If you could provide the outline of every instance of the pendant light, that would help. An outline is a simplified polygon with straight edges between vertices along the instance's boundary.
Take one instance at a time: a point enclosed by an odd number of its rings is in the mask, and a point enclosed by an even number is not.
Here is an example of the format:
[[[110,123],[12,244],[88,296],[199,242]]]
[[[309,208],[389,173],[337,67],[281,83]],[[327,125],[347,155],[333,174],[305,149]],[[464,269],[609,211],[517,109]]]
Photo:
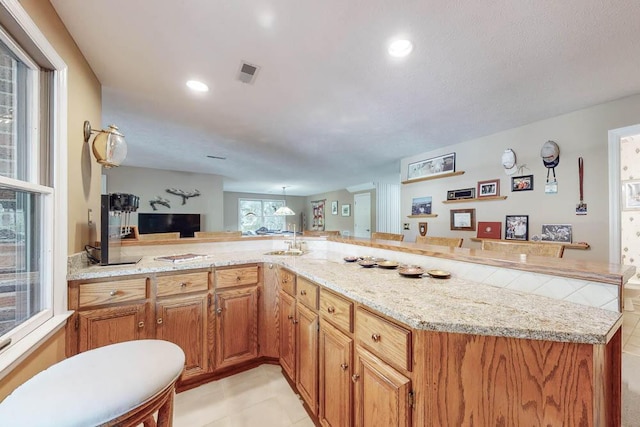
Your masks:
[[[286,205],[286,199],[285,186],[283,186],[283,188],[284,206],[281,207],[277,209],[274,213],[274,215],[283,216],[289,216],[296,215],[295,212],[288,207]]]

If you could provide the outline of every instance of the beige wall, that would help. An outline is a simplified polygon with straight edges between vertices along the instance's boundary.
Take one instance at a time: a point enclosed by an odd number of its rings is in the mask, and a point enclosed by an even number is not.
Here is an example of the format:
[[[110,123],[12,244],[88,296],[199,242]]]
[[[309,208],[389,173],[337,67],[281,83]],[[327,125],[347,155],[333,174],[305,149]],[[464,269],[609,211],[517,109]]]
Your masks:
[[[80,252],[86,244],[96,240],[95,229],[88,226],[88,209],[92,209],[96,220],[99,218],[100,198],[100,179],[101,169],[91,154],[89,145],[84,143],[82,130],[84,121],[89,120],[94,128],[101,128],[101,85],[49,2],[40,0],[21,0],[21,4],[66,64],[68,68],[68,226],[69,245],[68,254]]]
[[[222,177],[217,175],[172,171],[156,169],[119,166],[121,167],[104,170],[107,177],[107,193],[130,193],[140,197],[140,206],[137,213],[195,213],[201,214],[202,230],[213,231],[222,230],[224,209],[223,204]],[[182,198],[165,191],[169,188],[174,188],[186,191],[200,190],[201,195],[187,199],[186,204],[182,205]],[[157,211],[153,210],[149,202],[157,196],[169,200],[171,208],[156,204]],[[131,216],[132,225],[137,225],[137,214]]]
[[[337,230],[341,232],[348,231],[352,236],[354,232],[354,194],[370,192],[371,198],[371,230],[375,232],[376,222],[376,193],[374,190],[368,191],[360,191],[352,193],[344,189],[335,191],[313,195],[306,198],[305,212],[307,220],[305,229],[310,230],[312,229],[313,214],[312,201],[321,200],[326,199],[325,210],[325,230]],[[351,215],[347,217],[342,217],[342,206],[346,204],[351,205]],[[333,215],[331,209],[332,201],[338,201],[338,215]]]
[[[222,231],[235,231],[239,230],[238,217],[238,200],[241,198],[251,199],[278,200],[283,200],[284,196],[281,194],[263,194],[251,193],[229,192],[224,192],[224,226]],[[285,220],[290,228],[295,223],[297,231],[300,229],[301,219],[301,213],[305,209],[305,197],[289,196],[287,194],[286,199],[287,206],[291,208],[297,215],[288,217]],[[218,230],[209,230],[213,232]]]
[[[406,179],[408,163],[451,152],[456,152],[456,169],[465,171],[464,175],[402,185],[401,206],[403,219],[410,214],[412,198],[429,196],[433,198],[432,212],[439,217],[427,219],[429,235],[465,237],[464,247],[479,247],[478,243],[470,242],[468,238],[477,236],[475,231],[450,231],[450,209],[476,209],[477,221],[502,221],[504,230],[505,215],[515,214],[528,215],[530,224],[529,234],[540,234],[541,224],[572,224],[574,241],[587,241],[593,249],[587,251],[565,250],[565,258],[608,262],[609,245],[608,190],[608,130],[640,123],[640,96],[633,96],[505,131],[486,137],[460,143],[441,150],[429,152],[403,159],[401,163],[402,180]],[[447,190],[475,187],[479,180],[501,179],[501,195],[507,195],[507,200],[452,204],[443,204]],[[526,165],[523,175],[534,174],[534,191],[510,192],[510,177],[505,175],[501,162],[501,154],[508,147],[515,151],[519,166]],[[547,140],[555,140],[560,148],[560,162],[556,170],[559,193],[551,195],[544,192],[547,171],[540,157],[540,149]],[[575,215],[576,204],[579,200],[578,159],[581,155],[585,161],[584,194],[589,213],[583,217]],[[405,241],[413,241],[417,234],[417,223],[424,219],[408,219],[412,229],[406,233]]]

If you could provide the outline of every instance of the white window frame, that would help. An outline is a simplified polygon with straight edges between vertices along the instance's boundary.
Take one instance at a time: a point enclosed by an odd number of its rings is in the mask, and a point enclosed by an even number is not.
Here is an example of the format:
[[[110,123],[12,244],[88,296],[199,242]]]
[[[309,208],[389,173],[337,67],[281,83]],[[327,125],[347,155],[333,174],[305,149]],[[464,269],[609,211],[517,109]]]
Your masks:
[[[18,39],[28,40],[32,49],[36,50],[39,57],[48,62],[47,67],[53,73],[51,91],[52,96],[50,157],[52,168],[52,182],[50,187],[37,184],[38,176],[27,176],[31,183],[4,178],[0,182],[13,188],[37,192],[43,194],[43,235],[41,241],[44,255],[42,277],[43,297],[46,308],[15,329],[11,339],[21,337],[12,341],[11,345],[0,352],[0,380],[50,337],[64,327],[67,319],[71,313],[67,309],[67,246],[68,236],[67,205],[67,90],[68,67],[17,0],[0,0],[0,8],[3,13],[3,25],[11,24],[12,31],[20,33]],[[39,163],[30,174],[39,174],[42,167]],[[41,159],[40,152],[31,150],[31,155]],[[10,43],[3,39],[4,43],[13,48],[16,44]],[[32,122],[36,128],[30,130],[37,132],[38,121]],[[38,97],[38,92],[34,91],[33,96]]]
[[[241,212],[241,203],[244,201],[259,201],[262,205],[260,218],[264,218],[263,211],[264,213],[264,205],[263,207],[264,202],[282,202],[284,206],[286,204],[285,200],[279,199],[274,199],[252,198],[238,198],[238,228],[241,232],[242,217]],[[284,220],[284,225],[286,228],[286,220]],[[264,220],[263,223],[264,226]]]

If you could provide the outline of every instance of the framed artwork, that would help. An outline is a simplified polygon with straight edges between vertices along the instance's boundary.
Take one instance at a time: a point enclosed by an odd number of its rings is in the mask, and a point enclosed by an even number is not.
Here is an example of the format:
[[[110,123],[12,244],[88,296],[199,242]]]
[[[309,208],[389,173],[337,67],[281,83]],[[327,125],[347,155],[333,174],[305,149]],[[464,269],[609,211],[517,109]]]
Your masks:
[[[426,222],[419,222],[418,227],[420,236],[426,236],[428,227],[428,223]]]
[[[477,197],[480,198],[485,197],[500,196],[500,179],[492,179],[494,180],[479,181],[477,184]]]
[[[533,190],[534,182],[533,175],[527,175],[525,176],[511,177],[511,190],[515,192],[516,191],[528,191]]]
[[[528,221],[529,218],[528,215],[507,215],[505,222],[505,240],[517,240],[528,241],[528,230],[529,226]]]
[[[311,229],[315,231],[324,231],[325,227],[325,212],[324,214],[325,206],[325,200],[320,200],[316,201],[312,201],[313,219],[312,225]]]
[[[542,227],[541,237],[541,241],[553,242],[568,243],[572,243],[572,225],[568,224],[543,224]]]
[[[478,222],[477,229],[477,237],[484,239],[501,239],[502,231],[502,222]]]
[[[350,216],[350,204],[343,204],[342,207],[341,215],[346,217]]]
[[[331,211],[332,215],[338,215],[338,201],[332,201],[331,206]]]
[[[450,230],[457,230],[474,231],[476,230],[475,209],[451,209],[450,212]]]
[[[623,197],[623,210],[636,210],[640,209],[640,180],[632,180],[630,181],[624,181],[622,182],[624,192]]]
[[[448,173],[455,172],[455,153],[450,153],[448,154],[411,163],[408,166],[407,180],[410,180]]]
[[[412,201],[412,206],[411,215],[423,215],[432,213],[432,196],[427,197],[413,198]]]

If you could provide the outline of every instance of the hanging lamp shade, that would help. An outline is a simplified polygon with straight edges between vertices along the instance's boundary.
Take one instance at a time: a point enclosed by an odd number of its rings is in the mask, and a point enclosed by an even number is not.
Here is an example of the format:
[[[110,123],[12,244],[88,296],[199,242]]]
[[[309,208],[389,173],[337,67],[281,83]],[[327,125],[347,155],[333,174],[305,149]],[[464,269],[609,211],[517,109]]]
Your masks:
[[[274,215],[281,216],[289,216],[296,215],[294,211],[287,206],[286,205],[286,197],[285,188],[283,185],[283,193],[285,204],[285,205],[277,209],[274,213]]]

